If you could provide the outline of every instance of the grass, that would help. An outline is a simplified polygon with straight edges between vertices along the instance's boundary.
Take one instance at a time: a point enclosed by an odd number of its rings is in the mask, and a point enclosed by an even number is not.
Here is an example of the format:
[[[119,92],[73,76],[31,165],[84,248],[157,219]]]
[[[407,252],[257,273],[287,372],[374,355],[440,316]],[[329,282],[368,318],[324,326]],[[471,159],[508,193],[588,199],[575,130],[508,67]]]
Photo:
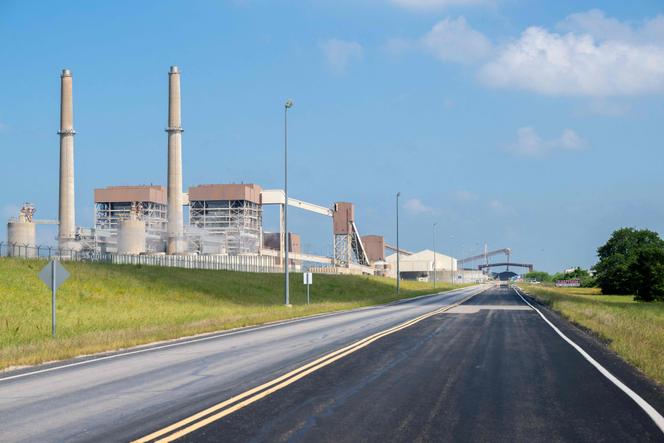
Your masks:
[[[57,302],[57,338],[51,338],[51,293],[38,278],[38,273],[46,261],[0,258],[0,369],[20,365],[28,365],[80,355],[129,347],[156,341],[332,311],[385,303],[396,300],[395,281],[391,279],[365,276],[315,275],[311,291],[312,304],[306,306],[306,294],[301,274],[292,274],[290,280],[291,308],[283,307],[283,276],[276,274],[254,274],[234,272],[68,262],[64,264],[72,276],[59,288]],[[402,281],[401,298],[436,292],[430,283]],[[438,283],[436,291],[451,289],[452,284]]]
[[[601,295],[598,288],[550,288],[533,285],[520,285],[530,295],[545,303],[571,321],[593,331],[601,338],[609,343],[609,347],[624,359],[638,368],[648,376],[659,383],[664,385],[664,303],[660,302],[647,303],[634,301],[632,296]]]

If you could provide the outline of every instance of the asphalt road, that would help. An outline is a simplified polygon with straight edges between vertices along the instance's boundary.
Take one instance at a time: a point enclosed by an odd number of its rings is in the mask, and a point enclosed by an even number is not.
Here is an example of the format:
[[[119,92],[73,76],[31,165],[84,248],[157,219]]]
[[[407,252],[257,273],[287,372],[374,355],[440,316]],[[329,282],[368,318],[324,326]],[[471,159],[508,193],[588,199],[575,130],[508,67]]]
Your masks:
[[[497,288],[476,296],[465,304],[381,339],[371,345],[312,374],[267,397],[185,436],[183,441],[294,441],[355,442],[414,441],[545,442],[558,441],[581,442],[627,442],[664,441],[664,435],[649,416],[558,335],[511,288]],[[607,361],[628,383],[641,390],[648,384],[622,362]],[[656,389],[647,393],[661,409],[663,395]],[[602,360],[614,358],[607,351],[588,349]],[[567,324],[564,329],[573,336],[584,335]],[[593,341],[585,336],[583,345],[593,348]]]
[[[283,374],[336,349],[420,315],[456,303],[481,289],[474,287],[389,305],[339,313],[226,333],[144,349],[138,352],[117,354],[106,358],[77,360],[0,375],[0,442],[128,441],[140,437]]]

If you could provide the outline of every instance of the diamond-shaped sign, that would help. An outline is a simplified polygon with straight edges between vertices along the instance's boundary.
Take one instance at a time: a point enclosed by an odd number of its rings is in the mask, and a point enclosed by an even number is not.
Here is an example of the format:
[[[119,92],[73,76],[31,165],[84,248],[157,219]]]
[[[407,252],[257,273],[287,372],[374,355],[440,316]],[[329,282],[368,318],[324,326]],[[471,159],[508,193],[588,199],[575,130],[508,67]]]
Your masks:
[[[70,275],[66,269],[61,265],[59,261],[55,260],[51,260],[39,273],[39,277],[46,285],[50,289],[54,288],[53,284],[55,284],[55,289],[57,289],[64,281],[68,279]]]

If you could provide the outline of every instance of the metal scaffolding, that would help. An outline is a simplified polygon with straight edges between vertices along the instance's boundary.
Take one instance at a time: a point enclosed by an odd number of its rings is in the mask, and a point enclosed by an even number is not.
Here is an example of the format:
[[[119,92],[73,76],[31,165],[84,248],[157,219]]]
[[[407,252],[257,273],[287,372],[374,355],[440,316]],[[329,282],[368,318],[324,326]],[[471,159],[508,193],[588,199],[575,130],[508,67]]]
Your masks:
[[[119,221],[132,218],[132,214],[145,221],[146,229],[146,250],[150,252],[162,252],[164,248],[164,242],[167,224],[166,205],[161,203],[145,201],[137,202],[129,201],[125,202],[95,202],[95,231],[96,243],[101,247],[103,252],[116,249]]]
[[[260,204],[245,200],[196,200],[190,202],[190,224],[207,232],[212,236],[224,238],[223,244],[226,253],[230,255],[259,254],[261,244],[262,208]]]

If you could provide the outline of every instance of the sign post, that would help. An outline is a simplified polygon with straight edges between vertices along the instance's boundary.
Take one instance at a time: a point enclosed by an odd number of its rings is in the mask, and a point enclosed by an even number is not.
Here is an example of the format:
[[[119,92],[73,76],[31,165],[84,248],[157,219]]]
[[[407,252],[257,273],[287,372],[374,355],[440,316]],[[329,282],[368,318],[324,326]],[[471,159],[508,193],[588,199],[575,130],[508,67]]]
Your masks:
[[[52,336],[56,337],[56,292],[59,286],[67,280],[70,274],[68,272],[57,260],[52,260],[39,272],[39,278],[52,290]]]
[[[310,304],[310,285],[311,285],[313,281],[311,272],[304,272],[303,275],[304,284],[306,285],[307,291],[307,304]]]

